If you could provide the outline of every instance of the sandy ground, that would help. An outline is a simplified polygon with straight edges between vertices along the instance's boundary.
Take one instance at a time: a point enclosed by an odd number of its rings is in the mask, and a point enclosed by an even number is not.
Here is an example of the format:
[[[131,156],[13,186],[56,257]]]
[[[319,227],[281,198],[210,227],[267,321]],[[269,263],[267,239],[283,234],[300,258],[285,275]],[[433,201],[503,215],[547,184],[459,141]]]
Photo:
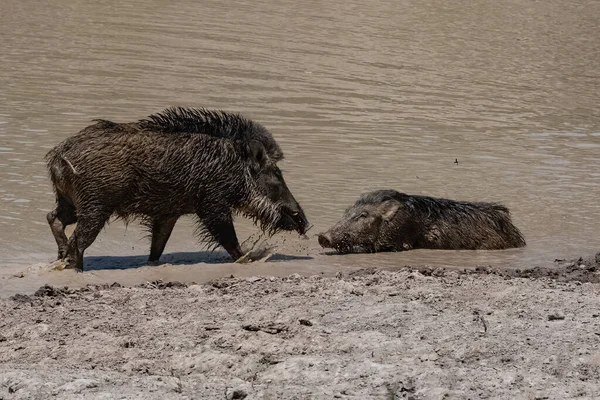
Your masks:
[[[45,285],[33,295],[18,294],[0,301],[0,399],[96,399],[314,399],[348,398],[367,399],[543,399],[600,398],[600,306],[599,263],[593,259],[560,263],[546,270],[504,271],[487,268],[468,271],[405,268],[395,271],[363,270],[331,277],[313,276],[222,278],[203,285],[155,282],[131,288],[116,284],[64,290]]]

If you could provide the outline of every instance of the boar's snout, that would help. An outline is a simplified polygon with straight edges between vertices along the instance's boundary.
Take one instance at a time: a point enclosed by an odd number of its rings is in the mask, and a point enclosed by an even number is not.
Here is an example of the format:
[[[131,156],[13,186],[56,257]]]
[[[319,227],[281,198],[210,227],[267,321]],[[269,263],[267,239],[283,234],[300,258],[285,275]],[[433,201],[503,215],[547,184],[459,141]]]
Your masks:
[[[320,246],[324,248],[332,248],[332,239],[331,235],[327,232],[323,233],[318,234],[318,241]]]
[[[304,235],[308,229],[309,223],[301,207],[297,203],[293,206],[288,206],[284,207],[283,212],[287,218],[290,230],[296,230],[300,235]]]
[[[303,211],[300,209],[293,217],[295,220],[298,226],[297,231],[300,235],[304,235],[307,231],[309,226],[309,223]]]

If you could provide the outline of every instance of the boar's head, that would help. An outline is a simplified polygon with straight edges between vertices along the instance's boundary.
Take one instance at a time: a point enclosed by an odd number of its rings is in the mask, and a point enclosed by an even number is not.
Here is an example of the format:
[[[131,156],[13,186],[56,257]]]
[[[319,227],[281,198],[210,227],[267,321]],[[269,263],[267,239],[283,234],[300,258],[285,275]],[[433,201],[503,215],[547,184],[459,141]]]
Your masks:
[[[397,233],[407,227],[403,222],[404,218],[399,214],[403,214],[405,207],[401,196],[406,196],[395,191],[383,190],[363,194],[357,202],[346,210],[342,219],[326,232],[319,234],[318,239],[320,245],[324,248],[331,248],[340,253],[361,252],[375,252],[390,249],[396,247]]]
[[[308,228],[308,221],[302,209],[287,186],[282,173],[277,164],[278,159],[270,157],[261,141],[253,140],[248,143],[248,150],[250,161],[250,184],[252,188],[249,199],[242,212],[260,224],[263,230],[267,230],[272,234],[282,230],[290,231],[294,230],[303,236]]]

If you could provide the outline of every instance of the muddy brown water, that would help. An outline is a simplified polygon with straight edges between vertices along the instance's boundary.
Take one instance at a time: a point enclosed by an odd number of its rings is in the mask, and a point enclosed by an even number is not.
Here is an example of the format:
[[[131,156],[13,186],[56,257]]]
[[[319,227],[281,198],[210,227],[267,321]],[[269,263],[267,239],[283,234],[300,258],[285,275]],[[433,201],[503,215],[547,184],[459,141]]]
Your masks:
[[[600,249],[600,78],[599,1],[568,1],[449,2],[444,0],[406,1],[219,1],[142,1],[50,2],[3,0],[0,9],[0,275],[7,276],[24,269],[44,280],[66,284],[107,279],[134,281],[167,276],[199,280],[226,274],[333,273],[340,268],[416,264],[467,266],[490,264],[518,267],[544,264],[562,258],[594,253]],[[242,266],[214,263],[222,254],[201,252],[193,236],[193,220],[184,218],[177,225],[163,260],[174,265],[142,268],[150,244],[137,224],[112,223],[86,253],[89,274],[39,273],[29,266],[52,261],[56,248],[44,217],[54,203],[42,156],[59,141],[85,127],[94,117],[129,122],[173,105],[202,106],[240,112],[270,128],[286,153],[283,169],[289,185],[314,225],[307,242],[292,235],[279,235],[272,241],[279,245],[275,262]],[[529,244],[523,249],[490,252],[426,251],[369,255],[328,256],[319,248],[314,235],[334,223],[361,192],[379,188],[392,188],[409,193],[479,201],[498,201],[508,206]],[[241,240],[257,231],[247,221],[236,221]],[[2,286],[4,292],[28,285],[11,279]]]

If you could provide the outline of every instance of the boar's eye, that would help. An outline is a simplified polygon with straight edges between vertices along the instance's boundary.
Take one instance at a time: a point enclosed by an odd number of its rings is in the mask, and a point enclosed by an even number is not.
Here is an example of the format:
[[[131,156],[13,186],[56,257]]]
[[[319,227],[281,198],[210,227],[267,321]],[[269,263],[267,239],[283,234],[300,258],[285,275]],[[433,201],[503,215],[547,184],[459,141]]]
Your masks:
[[[282,181],[275,176],[271,176],[267,183],[268,188],[272,195],[279,196],[283,193],[283,188]]]
[[[368,213],[365,211],[364,211],[357,217],[360,219],[368,217]]]

